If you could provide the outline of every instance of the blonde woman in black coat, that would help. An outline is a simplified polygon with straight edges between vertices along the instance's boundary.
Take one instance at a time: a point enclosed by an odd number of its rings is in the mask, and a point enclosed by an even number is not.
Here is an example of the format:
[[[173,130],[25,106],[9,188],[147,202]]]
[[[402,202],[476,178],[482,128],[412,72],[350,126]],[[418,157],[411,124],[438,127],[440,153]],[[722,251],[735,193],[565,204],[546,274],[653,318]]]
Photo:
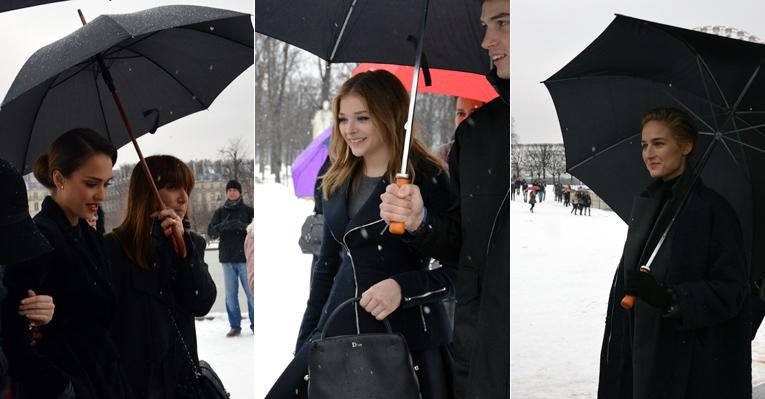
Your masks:
[[[379,215],[380,196],[400,168],[408,100],[407,92],[396,77],[384,70],[357,74],[344,83],[333,102],[334,128],[330,146],[331,167],[323,178],[323,195],[324,231],[321,251],[313,272],[310,295],[298,338],[295,357],[271,389],[267,398],[305,397],[308,349],[311,341],[317,339],[329,316],[339,304],[350,298],[361,297],[360,303],[338,314],[328,329],[328,336],[353,333],[382,331],[381,319],[388,318],[394,330],[405,336],[419,379],[423,399],[447,399],[452,397],[451,373],[452,361],[448,346],[451,340],[450,324],[442,300],[453,294],[454,265],[444,264],[438,269],[428,270],[429,258],[412,249],[400,236],[392,235]],[[412,139],[409,176],[422,187],[423,197],[430,208],[443,213],[449,201],[447,178],[439,160],[429,153],[418,139]]]
[[[598,399],[641,399],[664,398],[682,399],[727,398],[751,398],[751,366],[748,268],[746,264],[741,229],[735,211],[723,197],[703,184],[688,164],[688,159],[695,146],[697,131],[687,115],[677,109],[661,108],[648,112],[642,119],[642,155],[646,168],[656,180],[634,200],[627,238],[611,291],[602,348]],[[675,214],[676,218],[653,262],[649,272],[641,271]],[[637,298],[631,311],[624,308],[619,303],[627,293]],[[680,202],[687,192],[688,197],[682,208]]]

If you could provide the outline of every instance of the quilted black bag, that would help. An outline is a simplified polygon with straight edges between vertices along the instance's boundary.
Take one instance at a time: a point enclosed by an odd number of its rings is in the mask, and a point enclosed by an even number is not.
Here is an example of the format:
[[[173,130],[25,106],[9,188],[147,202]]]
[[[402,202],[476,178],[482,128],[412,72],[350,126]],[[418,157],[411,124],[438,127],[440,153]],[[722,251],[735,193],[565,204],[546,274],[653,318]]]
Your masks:
[[[406,342],[402,335],[393,332],[387,319],[383,320],[387,333],[371,333],[326,337],[327,329],[340,309],[347,305],[358,301],[358,298],[351,298],[338,306],[328,318],[320,339],[311,344],[309,355],[308,399],[356,399],[360,398],[371,399],[421,399],[418,383]]]

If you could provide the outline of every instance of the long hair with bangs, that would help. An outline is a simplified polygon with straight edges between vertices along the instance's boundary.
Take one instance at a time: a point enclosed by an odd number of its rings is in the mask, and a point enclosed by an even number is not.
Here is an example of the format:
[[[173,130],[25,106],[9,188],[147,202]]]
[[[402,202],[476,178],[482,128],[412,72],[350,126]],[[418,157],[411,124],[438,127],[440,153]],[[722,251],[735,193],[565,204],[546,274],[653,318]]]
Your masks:
[[[149,257],[151,253],[151,239],[150,235],[153,219],[148,215],[161,209],[160,205],[153,193],[142,166],[138,163],[132,171],[129,184],[126,215],[122,224],[113,230],[110,234],[114,234],[120,242],[129,259],[144,269],[148,269]],[[177,158],[169,155],[156,155],[145,158],[157,189],[168,188],[184,188],[190,197],[195,181],[192,171],[186,164]],[[188,210],[183,219],[189,218]]]
[[[325,199],[340,188],[346,181],[362,172],[363,159],[354,156],[339,130],[339,110],[341,99],[350,94],[355,94],[364,99],[371,118],[380,131],[383,142],[388,145],[392,152],[387,170],[389,181],[395,181],[395,175],[401,170],[401,158],[403,153],[405,133],[404,128],[407,119],[409,95],[396,76],[385,70],[377,70],[360,73],[348,79],[341,87],[332,104],[333,120],[334,124],[330,142],[329,154],[332,165],[323,177],[323,195]],[[433,155],[421,141],[413,135],[410,150],[410,159],[406,169],[411,181],[415,183],[415,174],[412,161],[422,160],[431,163],[443,171],[442,162]],[[354,179],[352,190],[356,189],[359,179]]]

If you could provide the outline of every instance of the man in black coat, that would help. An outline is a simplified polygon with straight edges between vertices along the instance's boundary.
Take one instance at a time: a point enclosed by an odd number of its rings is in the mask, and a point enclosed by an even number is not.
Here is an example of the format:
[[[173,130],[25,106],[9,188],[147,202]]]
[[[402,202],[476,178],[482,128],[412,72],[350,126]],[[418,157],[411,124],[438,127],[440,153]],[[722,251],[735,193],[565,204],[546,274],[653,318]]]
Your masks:
[[[482,45],[489,52],[495,67],[487,77],[501,96],[480,108],[457,128],[455,142],[449,157],[449,169],[454,197],[453,204],[447,214],[430,213],[424,208],[418,186],[412,185],[389,185],[383,195],[380,216],[388,222],[404,222],[411,245],[424,253],[443,261],[458,261],[456,293],[457,301],[454,332],[455,368],[455,395],[457,399],[467,398],[494,399],[509,398],[509,207],[510,185],[509,44],[509,0],[483,0],[481,22],[487,26]]]
[[[246,236],[246,230],[254,215],[253,208],[244,204],[241,195],[242,186],[237,180],[230,180],[226,186],[226,193],[227,199],[221,208],[216,210],[208,227],[208,235],[213,238],[220,238],[219,245],[219,259],[223,268],[227,312],[231,330],[225,335],[230,338],[241,334],[241,313],[238,298],[238,287],[240,282],[246,295],[251,331],[253,327],[253,296],[247,281],[246,259],[244,251],[244,243]]]

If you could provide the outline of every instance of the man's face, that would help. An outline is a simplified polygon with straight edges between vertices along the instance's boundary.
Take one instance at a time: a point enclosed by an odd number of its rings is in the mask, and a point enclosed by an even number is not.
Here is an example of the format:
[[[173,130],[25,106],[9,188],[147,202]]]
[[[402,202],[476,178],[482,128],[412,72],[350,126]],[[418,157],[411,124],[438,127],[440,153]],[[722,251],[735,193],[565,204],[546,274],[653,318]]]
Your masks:
[[[237,201],[241,196],[240,192],[237,189],[233,188],[229,188],[226,192],[227,199],[233,201]]]
[[[487,0],[482,4],[481,23],[486,29],[481,46],[488,51],[490,57],[497,70],[497,75],[503,79],[509,79],[510,71],[510,26],[509,11],[510,5],[509,0]]]

